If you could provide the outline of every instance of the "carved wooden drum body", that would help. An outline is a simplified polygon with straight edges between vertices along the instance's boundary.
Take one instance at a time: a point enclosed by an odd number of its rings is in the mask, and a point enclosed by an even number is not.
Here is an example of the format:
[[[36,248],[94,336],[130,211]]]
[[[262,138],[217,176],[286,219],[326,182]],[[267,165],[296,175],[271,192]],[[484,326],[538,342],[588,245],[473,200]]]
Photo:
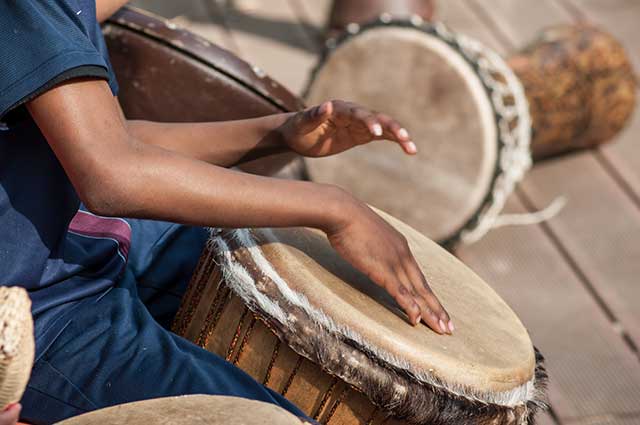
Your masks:
[[[637,83],[631,62],[622,45],[611,35],[589,24],[554,26],[542,31],[534,42],[509,59],[509,64],[522,82],[529,102],[533,128],[531,147],[534,159],[540,159],[582,148],[592,147],[610,141],[627,123],[635,107]]]
[[[31,373],[34,360],[35,349],[33,323],[31,311],[31,301],[25,289],[20,287],[12,287],[0,286],[0,412],[4,410],[7,405],[19,402],[24,392]]]
[[[322,233],[309,229],[213,230],[209,247],[205,250],[174,323],[174,331],[239,366],[260,382],[287,397],[309,415],[326,424],[526,424],[543,403],[545,376],[541,358],[534,349],[525,329],[517,317],[492,289],[448,252],[403,223],[383,214],[390,223],[405,235],[427,278],[458,327],[453,336],[439,336],[423,324],[413,328],[390,296],[336,255]]]
[[[408,129],[420,152],[411,158],[388,144],[376,143],[357,148],[338,156],[307,161],[310,177],[316,181],[336,184],[349,190],[365,201],[401,219],[432,239],[445,244],[476,240],[488,231],[516,182],[520,180],[530,165],[529,147],[530,125],[527,103],[519,81],[500,57],[469,38],[454,34],[438,23],[426,23],[416,16],[410,20],[378,20],[327,42],[327,48],[311,79],[306,97],[311,103],[333,98],[348,99],[393,116]]]
[[[195,122],[245,119],[302,109],[304,103],[281,85],[270,78],[261,70],[248,64],[230,52],[164,19],[138,9],[126,7],[115,14],[102,28],[109,50],[110,58],[120,86],[119,100],[128,119],[143,119],[162,122]],[[303,166],[299,157],[288,154],[255,161],[242,167],[247,171],[263,174],[276,174],[284,165],[290,165],[290,172],[300,173]]]
[[[91,412],[62,421],[58,425],[267,425],[303,425],[308,423],[292,415],[286,411],[274,405],[235,397],[219,396],[192,395],[188,396],[160,398],[123,404]]]

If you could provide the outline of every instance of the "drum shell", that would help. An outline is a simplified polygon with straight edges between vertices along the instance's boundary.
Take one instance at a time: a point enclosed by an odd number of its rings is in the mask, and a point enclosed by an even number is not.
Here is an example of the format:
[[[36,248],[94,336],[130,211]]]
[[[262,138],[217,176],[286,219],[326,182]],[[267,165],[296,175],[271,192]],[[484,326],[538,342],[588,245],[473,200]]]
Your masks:
[[[509,59],[509,64],[523,84],[529,103],[533,129],[531,147],[533,159],[541,159],[578,149],[592,147],[610,141],[627,123],[634,109],[636,92],[636,83],[631,63],[622,46],[615,38],[601,30],[586,24],[553,27],[544,30],[533,43]]]
[[[195,35],[151,14],[125,6],[104,24],[103,29],[113,67],[119,83],[119,100],[127,119],[140,119],[162,122],[195,122],[220,121],[253,118],[277,113],[297,111],[303,107],[303,103],[285,88],[231,53]],[[299,164],[300,158],[291,154],[281,154],[242,165],[244,170],[261,174],[273,175],[286,165],[294,161]]]
[[[259,263],[252,262],[252,255],[233,250],[233,242],[244,237],[230,234],[220,246],[215,237],[204,251],[174,321],[173,331],[200,346],[225,358],[260,382],[289,399],[310,416],[330,425],[341,424],[434,424],[512,425],[528,423],[540,406],[535,399],[510,407],[493,405],[455,397],[441,387],[431,388],[415,380],[415,375],[398,373],[375,354],[380,352],[364,343],[346,342],[307,317],[276,288]],[[275,306],[286,308],[286,318],[297,324],[294,330],[270,315],[282,317],[278,312],[265,305],[248,300],[245,290],[238,287],[238,280],[247,273],[253,277],[249,291],[259,291]],[[536,397],[542,396],[546,375],[541,367],[542,359],[536,355],[535,377]],[[242,272],[238,275],[228,267],[228,260],[240,265]],[[405,419],[388,419],[391,413]],[[223,247],[227,242],[233,251],[229,252]],[[421,401],[407,403],[407,397]],[[275,270],[281,268],[274,263]]]
[[[307,414],[325,424],[333,425],[370,424],[375,425],[405,423],[401,421],[385,422],[387,415],[374,406],[365,395],[339,378],[332,376],[306,358],[298,354],[279,339],[267,319],[252,311],[224,283],[219,269],[214,260],[215,255],[210,248],[206,248],[182,302],[180,310],[176,316],[173,327],[175,333],[224,358],[242,369],[259,382],[284,396]]]
[[[362,24],[373,20],[377,18],[382,14],[387,13],[395,17],[402,17],[406,18],[413,15],[418,16],[425,20],[431,20],[433,16],[435,7],[434,0],[334,0],[331,9],[329,16],[328,27],[330,34],[334,34],[345,29],[351,23]]]

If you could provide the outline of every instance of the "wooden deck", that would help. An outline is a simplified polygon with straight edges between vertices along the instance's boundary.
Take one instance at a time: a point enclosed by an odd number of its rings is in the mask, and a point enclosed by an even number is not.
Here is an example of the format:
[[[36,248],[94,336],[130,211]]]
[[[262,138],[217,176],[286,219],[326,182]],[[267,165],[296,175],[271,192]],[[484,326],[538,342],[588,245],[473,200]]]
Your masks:
[[[538,163],[508,202],[507,211],[535,211],[560,195],[568,198],[568,205],[557,217],[541,225],[501,228],[493,231],[479,243],[461,248],[457,254],[498,291],[520,315],[536,343],[546,356],[551,379],[550,386],[551,412],[540,417],[541,424],[640,425],[640,236],[640,113],[636,113],[629,127],[609,146]],[[184,0],[180,1],[136,0],[134,4],[175,20],[259,66],[293,91],[300,93],[316,60],[320,45],[319,36],[330,0]],[[636,66],[640,71],[640,0],[439,0],[436,19],[445,21],[456,30],[474,37],[503,54],[507,54],[531,39],[544,26],[586,18],[600,24],[623,41]]]

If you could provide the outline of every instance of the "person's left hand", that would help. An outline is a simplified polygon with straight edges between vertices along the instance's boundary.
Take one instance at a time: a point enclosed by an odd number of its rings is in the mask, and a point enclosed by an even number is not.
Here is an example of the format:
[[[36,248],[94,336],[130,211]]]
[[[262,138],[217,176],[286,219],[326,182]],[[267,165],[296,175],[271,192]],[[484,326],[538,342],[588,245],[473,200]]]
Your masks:
[[[375,140],[388,140],[399,144],[406,154],[413,155],[417,150],[408,133],[399,123],[385,114],[373,112],[354,103],[337,100],[325,102],[292,115],[279,129],[288,147],[295,152],[305,157],[320,157],[332,155],[342,152],[356,146],[365,144]]]
[[[3,411],[0,411],[0,425],[15,425],[18,421],[21,410],[21,405],[16,403],[9,406]]]

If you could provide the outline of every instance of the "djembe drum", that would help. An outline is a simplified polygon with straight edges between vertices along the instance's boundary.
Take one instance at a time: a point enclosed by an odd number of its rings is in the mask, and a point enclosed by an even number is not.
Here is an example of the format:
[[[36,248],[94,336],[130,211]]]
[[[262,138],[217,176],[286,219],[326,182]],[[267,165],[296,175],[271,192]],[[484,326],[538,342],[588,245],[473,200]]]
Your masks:
[[[142,119],[161,122],[193,122],[220,121],[253,118],[277,113],[297,111],[303,107],[303,103],[294,95],[259,69],[246,63],[230,52],[164,19],[138,9],[125,7],[108,20],[102,28],[109,50],[110,58],[120,86],[119,100],[128,119]],[[259,174],[292,177],[298,178],[304,176],[304,165],[298,156],[291,154],[280,154],[241,165],[243,170]]]
[[[267,425],[303,425],[309,423],[296,417],[284,410],[274,405],[235,397],[218,396],[193,395],[188,396],[160,398],[124,404],[102,409],[71,418],[58,423],[58,425]]]
[[[509,59],[509,64],[523,83],[529,103],[533,129],[531,148],[534,159],[540,159],[582,148],[592,147],[610,141],[627,123],[634,109],[637,84],[631,63],[622,46],[613,36],[590,25],[580,24],[553,27],[542,31],[536,41]]]
[[[456,324],[454,336],[440,336],[424,325],[412,326],[389,295],[339,257],[321,232],[304,228],[237,230],[213,230],[209,246],[205,249],[174,322],[174,331],[242,368],[257,380],[285,396],[310,416],[330,425],[379,424],[527,424],[543,404],[546,376],[541,360],[519,318],[494,291],[468,268],[438,245],[392,217],[382,214],[385,219],[405,236],[427,279]]]
[[[31,373],[34,360],[35,347],[33,329],[33,321],[31,311],[31,302],[25,289],[20,287],[12,287],[0,286],[0,411],[4,410],[10,404],[19,402],[24,392]]]
[[[378,20],[355,28],[327,42],[327,48],[312,76],[306,96],[311,103],[334,98],[345,98],[390,115],[407,127],[419,151],[416,157],[408,157],[399,150],[382,143],[375,143],[353,149],[338,156],[307,161],[310,177],[316,181],[336,184],[347,189],[363,200],[405,221],[427,236],[445,245],[452,245],[460,240],[473,242],[486,233],[500,212],[508,196],[530,165],[530,120],[526,99],[519,81],[504,61],[495,53],[471,39],[453,33],[439,23],[428,23],[418,16],[403,20],[384,15]]]
[[[334,36],[343,31],[352,31],[362,24],[370,21],[384,14],[398,18],[408,18],[412,16],[418,16],[425,20],[431,20],[433,16],[435,7],[434,0],[333,0],[327,26],[329,36]]]

